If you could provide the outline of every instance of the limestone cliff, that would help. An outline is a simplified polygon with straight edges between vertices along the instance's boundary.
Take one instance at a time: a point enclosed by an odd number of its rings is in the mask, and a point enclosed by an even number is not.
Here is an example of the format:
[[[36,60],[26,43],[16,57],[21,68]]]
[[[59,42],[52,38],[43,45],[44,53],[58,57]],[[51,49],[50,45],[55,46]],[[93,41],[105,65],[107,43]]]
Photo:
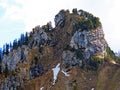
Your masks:
[[[4,54],[3,58],[2,59],[2,73],[0,76],[0,89],[3,90],[91,90],[119,90],[119,84],[114,87],[107,87],[108,83],[104,85],[102,85],[102,81],[104,83],[108,82],[108,81],[110,77],[108,73],[112,72],[116,73],[113,71],[111,71],[116,69],[118,73],[111,75],[111,81],[115,82],[116,79],[120,79],[119,77],[115,77],[115,75],[118,75],[119,71],[119,65],[111,66],[114,64],[113,63],[109,65],[107,61],[104,59],[106,58],[108,53],[107,52],[108,45],[104,37],[104,34],[101,22],[100,22],[98,17],[96,17],[89,13],[85,11],[81,10],[73,9],[73,12],[71,13],[67,10],[62,10],[56,15],[54,20],[55,22],[55,27],[53,28],[50,21],[47,25],[40,26],[36,26],[33,30],[33,31],[29,33],[28,37],[28,41],[27,43],[19,46],[19,44],[17,49],[11,49],[8,55]],[[8,71],[7,69],[7,75],[5,75],[6,69],[7,67]],[[105,79],[101,76],[105,75]],[[100,80],[100,78],[103,78],[103,80]],[[108,84],[112,85],[112,82]],[[105,69],[102,68],[104,67]],[[108,72],[106,71],[109,70]],[[99,88],[101,87],[102,89]]]

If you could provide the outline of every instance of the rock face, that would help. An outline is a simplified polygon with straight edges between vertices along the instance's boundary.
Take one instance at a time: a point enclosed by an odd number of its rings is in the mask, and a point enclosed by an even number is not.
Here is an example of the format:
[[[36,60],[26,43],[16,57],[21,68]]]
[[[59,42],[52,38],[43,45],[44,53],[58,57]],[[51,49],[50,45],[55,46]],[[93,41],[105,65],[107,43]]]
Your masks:
[[[30,43],[31,48],[32,47],[37,46],[42,46],[46,44],[48,40],[49,42],[50,39],[44,31],[40,26],[36,26],[35,29],[36,31],[33,32],[33,37],[32,35],[33,38]]]
[[[15,70],[16,65],[19,61],[26,62],[26,57],[28,53],[28,47],[24,46],[20,47],[22,48],[19,48],[16,50],[11,51],[8,56],[6,55],[3,56],[2,65],[3,69],[5,69],[5,66],[7,63],[8,67],[8,68],[10,71]],[[22,51],[22,49],[23,49],[23,50]]]
[[[88,59],[91,57],[89,56],[96,55],[102,55],[100,56],[104,57],[106,50],[107,44],[104,38],[104,35],[103,31],[101,27],[97,28],[96,30],[90,31],[76,31],[71,40],[70,45],[72,48],[79,49],[84,48],[85,50],[84,54],[86,59]]]
[[[104,38],[104,34],[101,23],[100,22],[98,18],[89,13],[82,10],[77,11],[75,8],[73,13],[69,13],[68,9],[67,11],[62,10],[56,15],[54,20],[55,22],[55,28],[52,28],[51,23],[48,23],[48,24],[41,27],[37,25],[29,35],[29,39],[27,45],[22,45],[20,46],[16,49],[11,50],[7,56],[5,53],[2,59],[2,69],[3,77],[0,82],[1,90],[42,90],[54,90],[90,90],[92,87],[93,89],[92,84],[89,88],[86,88],[81,85],[82,88],[79,89],[79,83],[77,82],[87,82],[84,80],[86,80],[83,76],[79,71],[80,70],[82,71],[81,67],[82,68],[91,69],[97,70],[100,63],[98,62],[104,61],[104,58],[106,54],[107,43],[105,39]],[[54,85],[51,85],[54,79],[53,75],[54,76],[52,71],[59,62],[59,72],[57,72],[57,74],[56,79],[54,83]],[[64,76],[63,72],[69,75]],[[8,73],[6,70],[6,65],[8,69]],[[87,76],[87,74],[83,72],[81,72]],[[96,77],[95,79],[92,81],[96,81]],[[9,75],[6,75],[6,71],[7,73]],[[80,75],[82,77],[77,77]],[[95,75],[91,75],[91,77],[93,76]],[[59,86],[59,84],[61,85],[63,86]],[[88,74],[90,74],[89,71]],[[57,79],[58,76],[59,79]],[[78,68],[80,69],[75,69]],[[55,71],[54,74],[56,73]],[[88,77],[87,78],[89,81]],[[83,81],[78,81],[81,80]],[[95,87],[95,82],[94,85]]]
[[[61,10],[55,17],[54,22],[55,20],[55,24],[56,26],[62,23],[65,19],[65,14],[64,10]]]

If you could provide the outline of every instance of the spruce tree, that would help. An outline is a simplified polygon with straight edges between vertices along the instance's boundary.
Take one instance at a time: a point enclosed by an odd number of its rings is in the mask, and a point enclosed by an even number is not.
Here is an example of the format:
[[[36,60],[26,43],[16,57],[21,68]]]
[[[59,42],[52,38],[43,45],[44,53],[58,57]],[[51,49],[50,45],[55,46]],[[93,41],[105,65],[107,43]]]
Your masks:
[[[28,33],[26,31],[25,38],[25,45],[29,45],[28,44],[29,37],[28,39]]]
[[[18,43],[16,38],[13,42],[13,49],[17,49],[18,47]]]
[[[7,56],[9,52],[9,44],[6,44],[6,51],[5,52]]]

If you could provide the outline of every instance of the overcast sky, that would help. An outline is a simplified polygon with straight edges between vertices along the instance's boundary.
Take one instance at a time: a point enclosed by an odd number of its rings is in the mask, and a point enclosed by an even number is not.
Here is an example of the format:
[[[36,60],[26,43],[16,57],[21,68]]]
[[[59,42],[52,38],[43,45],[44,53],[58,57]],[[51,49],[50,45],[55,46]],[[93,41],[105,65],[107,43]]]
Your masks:
[[[120,22],[120,0],[0,0],[0,46],[1,48],[3,44],[11,41],[17,37],[23,32],[27,31],[31,31],[34,26],[39,25],[43,25],[50,21],[54,22],[54,16],[62,9],[69,9],[70,11],[74,8],[82,9],[91,13],[100,18],[101,22],[102,22],[103,28],[105,35],[105,37],[110,47],[115,51],[120,51]]]

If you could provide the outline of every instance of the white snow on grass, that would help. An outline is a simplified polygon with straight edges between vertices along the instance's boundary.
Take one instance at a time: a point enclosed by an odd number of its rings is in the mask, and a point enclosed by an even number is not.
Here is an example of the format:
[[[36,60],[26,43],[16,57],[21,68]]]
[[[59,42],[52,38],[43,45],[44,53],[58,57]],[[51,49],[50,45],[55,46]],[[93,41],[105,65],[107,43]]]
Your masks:
[[[41,87],[40,90],[44,90],[44,87]]]
[[[91,90],[95,90],[93,87]]]
[[[70,76],[68,73],[63,70],[62,69],[62,73],[66,76]]]
[[[56,67],[52,69],[53,71],[54,78],[53,85],[54,85],[57,79],[58,74],[60,70],[60,63],[58,63]]]

